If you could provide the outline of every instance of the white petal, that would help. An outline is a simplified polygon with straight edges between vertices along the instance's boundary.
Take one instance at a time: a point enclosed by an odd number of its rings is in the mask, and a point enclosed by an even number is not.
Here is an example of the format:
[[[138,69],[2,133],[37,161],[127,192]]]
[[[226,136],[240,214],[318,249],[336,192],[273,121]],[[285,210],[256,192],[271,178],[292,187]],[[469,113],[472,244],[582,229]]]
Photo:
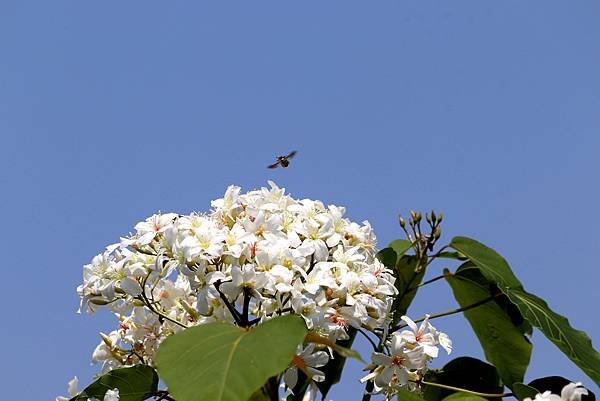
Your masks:
[[[326,352],[322,351],[318,351],[304,358],[306,365],[312,367],[320,367],[326,365],[329,360],[328,354]]]
[[[417,326],[414,321],[407,316],[402,316],[401,318],[413,331],[414,332],[416,333],[418,330]]]
[[[77,391],[78,383],[78,379],[76,375],[68,384],[68,392],[71,397],[73,397],[78,394],[78,389]]]
[[[130,277],[127,277],[122,280],[121,281],[120,287],[128,294],[134,297],[138,296],[142,293],[142,289],[139,283],[135,280]]]
[[[373,353],[371,358],[373,363],[379,365],[390,366],[391,364],[392,359],[390,356],[380,353]]]
[[[298,377],[297,367],[293,366],[286,370],[286,371],[284,375],[284,381],[287,386],[292,389],[296,386],[297,381]]]
[[[115,388],[111,390],[108,390],[105,394],[103,401],[119,401],[120,397],[119,396],[119,389],[117,388]]]

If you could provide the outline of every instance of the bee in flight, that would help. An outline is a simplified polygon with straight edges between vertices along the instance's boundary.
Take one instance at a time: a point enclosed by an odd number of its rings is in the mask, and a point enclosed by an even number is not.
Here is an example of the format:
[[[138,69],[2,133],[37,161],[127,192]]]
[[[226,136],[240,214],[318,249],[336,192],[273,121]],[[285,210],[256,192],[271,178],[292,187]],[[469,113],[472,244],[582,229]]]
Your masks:
[[[289,166],[289,160],[294,157],[297,153],[297,151],[293,151],[288,154],[289,155],[283,156],[278,156],[277,158],[277,162],[266,167],[270,168],[268,169],[272,169],[276,168],[281,165],[284,168]]]

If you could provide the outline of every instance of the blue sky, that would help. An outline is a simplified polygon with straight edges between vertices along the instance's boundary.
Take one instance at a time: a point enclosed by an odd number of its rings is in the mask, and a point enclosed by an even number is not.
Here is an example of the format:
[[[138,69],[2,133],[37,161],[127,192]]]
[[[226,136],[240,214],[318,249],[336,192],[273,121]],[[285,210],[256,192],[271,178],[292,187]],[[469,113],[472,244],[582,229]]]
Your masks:
[[[598,279],[600,131],[600,3],[596,1],[417,1],[225,2],[145,1],[107,2],[3,0],[0,4],[0,183],[2,187],[4,310],[0,334],[4,399],[41,400],[65,393],[67,380],[77,374],[85,385],[97,370],[89,361],[100,330],[110,331],[115,322],[107,313],[92,317],[75,314],[83,264],[154,211],[203,211],[233,183],[252,190],[272,179],[299,198],[308,197],[346,206],[351,219],[371,221],[382,246],[401,235],[396,215],[412,209],[444,211],[446,240],[457,234],[472,236],[502,252],[525,285],[600,344]],[[556,374],[591,385],[591,381],[537,331],[533,356],[527,379]],[[447,285],[440,281],[420,293],[410,314],[415,317],[456,307]],[[454,339],[456,355],[483,356],[463,317],[455,316],[434,322]],[[359,370],[353,363],[342,384],[330,393],[334,400],[357,399]],[[275,156],[293,149],[300,150],[290,169],[266,170]]]

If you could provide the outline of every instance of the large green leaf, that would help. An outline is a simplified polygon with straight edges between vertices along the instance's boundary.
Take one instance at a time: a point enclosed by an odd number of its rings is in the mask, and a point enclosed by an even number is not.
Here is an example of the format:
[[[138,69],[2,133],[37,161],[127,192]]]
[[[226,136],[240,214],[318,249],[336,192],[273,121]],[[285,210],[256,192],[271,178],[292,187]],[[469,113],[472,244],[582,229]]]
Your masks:
[[[494,250],[475,240],[465,237],[454,237],[451,242],[450,246],[464,255],[475,264],[479,268],[486,279],[497,284],[501,289],[510,288],[522,288],[522,285],[512,271],[505,259]]]
[[[457,269],[455,274],[459,274],[465,276],[479,284],[482,288],[487,288],[490,296],[495,296],[494,301],[509,317],[514,326],[518,327],[522,334],[529,336],[533,333],[533,327],[523,316],[518,309],[500,289],[497,284],[489,281],[482,275],[478,267],[474,265],[470,260],[464,263]]]
[[[293,315],[274,318],[249,331],[226,323],[210,323],[190,328],[166,339],[159,349],[157,355],[157,368],[161,378],[165,381],[173,397],[179,401],[246,401],[271,377],[285,370],[290,364],[298,346],[303,340],[307,332],[303,319]]]
[[[400,257],[404,255],[413,245],[411,241],[402,239],[398,239],[392,242],[387,246],[392,249],[396,252],[397,257]]]
[[[594,349],[590,338],[582,331],[577,330],[571,327],[569,321],[564,317],[552,311],[544,300],[521,289],[511,289],[505,293],[509,298],[518,308],[524,317],[534,326],[540,329],[545,336],[550,340],[598,385],[600,385],[600,354]]]
[[[417,393],[402,389],[400,389],[399,391],[398,389],[397,400],[400,401],[424,401],[424,398],[423,398],[418,394]]]
[[[495,366],[504,384],[511,388],[513,383],[522,381],[530,360],[532,345],[512,321],[510,315],[495,302],[491,301],[463,312],[473,329],[484,351],[487,360]],[[446,269],[443,274],[451,287],[458,303],[463,308],[490,297],[489,287],[481,284],[487,282],[478,269],[459,269],[456,274],[452,274]]]
[[[534,388],[523,383],[518,382],[512,384],[512,390],[515,396],[519,401],[523,401],[526,398],[530,398],[533,400],[539,392]]]
[[[484,398],[480,396],[468,393],[462,392],[458,392],[450,395],[443,399],[443,401],[486,401],[486,398]]]
[[[545,301],[536,296],[525,291],[519,281],[514,275],[505,259],[492,249],[472,239],[464,237],[454,237],[449,245],[466,256],[478,267],[484,277],[489,281],[496,284],[500,289],[518,309],[523,317],[532,325],[540,329],[549,339],[593,380],[600,385],[600,354],[593,348],[590,338],[583,332],[572,328],[566,318],[552,311],[548,306]]]
[[[115,388],[119,388],[120,401],[139,401],[146,400],[149,396],[157,391],[158,381],[158,375],[154,369],[146,365],[137,365],[132,367],[115,369],[101,376],[78,395],[72,398],[70,401],[86,401],[90,398],[103,399],[106,392]]]
[[[495,394],[502,392],[502,387],[497,370],[494,366],[472,357],[459,357],[447,363],[441,370],[431,370],[425,374],[425,380],[428,382],[433,382],[463,389],[482,393]],[[438,387],[433,385],[425,385],[424,390],[424,398],[428,401],[439,401],[452,394],[457,391]],[[489,400],[498,401],[498,398],[491,398]]]

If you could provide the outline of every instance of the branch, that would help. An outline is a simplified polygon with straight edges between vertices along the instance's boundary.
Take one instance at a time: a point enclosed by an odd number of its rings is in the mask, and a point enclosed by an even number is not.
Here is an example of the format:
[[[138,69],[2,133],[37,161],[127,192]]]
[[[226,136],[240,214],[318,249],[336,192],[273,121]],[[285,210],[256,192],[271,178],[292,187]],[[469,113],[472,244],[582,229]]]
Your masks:
[[[214,284],[215,287],[220,296],[221,299],[225,304],[235,321],[237,325],[241,327],[245,327],[243,323],[243,321],[242,317],[239,312],[233,307],[225,295],[219,288],[222,283],[221,280],[217,280]]]

